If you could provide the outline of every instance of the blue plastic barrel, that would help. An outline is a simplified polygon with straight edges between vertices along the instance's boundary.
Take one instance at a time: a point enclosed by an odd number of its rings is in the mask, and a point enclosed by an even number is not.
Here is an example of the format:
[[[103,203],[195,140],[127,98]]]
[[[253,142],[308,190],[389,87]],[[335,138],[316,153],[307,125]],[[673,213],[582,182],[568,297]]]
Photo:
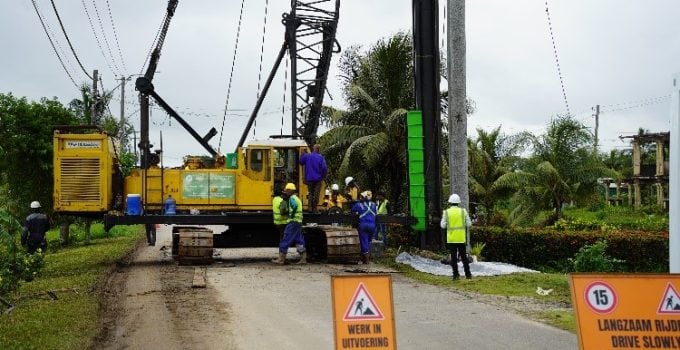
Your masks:
[[[127,195],[126,206],[126,214],[129,215],[141,215],[142,208],[141,203],[141,196],[138,194],[129,194]]]

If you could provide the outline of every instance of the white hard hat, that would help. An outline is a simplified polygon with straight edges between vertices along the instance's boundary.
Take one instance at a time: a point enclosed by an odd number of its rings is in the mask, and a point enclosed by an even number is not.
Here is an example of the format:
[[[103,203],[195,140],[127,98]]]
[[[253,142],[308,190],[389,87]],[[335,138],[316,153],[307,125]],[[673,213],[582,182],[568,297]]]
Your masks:
[[[330,192],[327,188],[325,191],[325,195],[328,196],[330,195]]]
[[[369,200],[373,199],[372,198],[372,192],[367,190],[368,191],[363,191],[361,194],[361,196]]]
[[[451,194],[448,200],[449,203],[454,204],[460,204],[461,200],[459,196],[460,195],[455,194]]]
[[[354,179],[354,178],[350,176],[345,178],[345,182],[346,186],[350,184]]]
[[[331,189],[331,190],[335,191],[339,191],[339,185],[337,184],[332,184]]]
[[[41,206],[39,202],[37,201],[33,201],[32,203],[31,201],[30,208],[34,209],[41,208]]]

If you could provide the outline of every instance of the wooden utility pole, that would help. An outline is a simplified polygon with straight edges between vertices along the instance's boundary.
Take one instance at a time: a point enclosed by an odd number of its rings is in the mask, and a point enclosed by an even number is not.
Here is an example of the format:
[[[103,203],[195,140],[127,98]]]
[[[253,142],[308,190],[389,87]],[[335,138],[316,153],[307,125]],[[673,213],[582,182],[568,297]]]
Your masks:
[[[96,107],[98,99],[97,97],[98,95],[97,88],[98,74],[98,70],[94,70],[93,73],[93,82],[91,94],[91,98],[90,105],[91,111],[89,123],[91,125],[95,124],[97,119],[96,117],[97,109]]]
[[[594,115],[595,119],[594,140],[594,147],[595,153],[597,153],[599,144],[599,122],[600,106],[598,103],[595,108],[595,113]]]
[[[126,77],[122,75],[120,79],[121,81],[121,86],[120,84],[121,92],[120,115],[120,122],[119,139],[121,143],[121,149],[125,148],[124,147],[125,125],[125,88]]]
[[[449,123],[449,170],[450,194],[457,193],[461,199],[461,206],[469,210],[468,169],[467,124],[466,83],[466,59],[465,24],[465,0],[448,0],[448,17],[447,26],[448,46],[447,55],[448,71],[449,109],[448,113]]]

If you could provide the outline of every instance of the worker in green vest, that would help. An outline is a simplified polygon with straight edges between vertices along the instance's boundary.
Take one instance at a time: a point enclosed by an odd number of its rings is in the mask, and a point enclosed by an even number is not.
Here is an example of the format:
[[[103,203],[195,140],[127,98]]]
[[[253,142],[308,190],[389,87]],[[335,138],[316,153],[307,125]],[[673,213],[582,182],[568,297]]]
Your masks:
[[[302,228],[303,216],[302,211],[303,209],[301,200],[295,195],[296,187],[294,183],[287,183],[284,189],[284,194],[283,198],[287,201],[288,209],[287,223],[285,227],[283,236],[280,241],[279,250],[279,256],[277,259],[273,259],[272,262],[282,265],[285,264],[285,260],[288,249],[294,243],[300,256],[300,260],[297,264],[306,264],[307,260],[307,256],[305,247],[305,243]]]
[[[377,211],[377,215],[389,215],[390,213],[389,201],[385,197],[385,192],[377,192],[375,199],[376,199]],[[388,230],[387,224],[383,223],[378,223],[376,226],[376,231],[373,239],[382,241],[385,246],[387,246],[388,242],[387,240]]]
[[[459,254],[463,264],[466,279],[472,278],[467,255],[469,248],[469,228],[472,223],[467,211],[463,208],[459,207],[461,201],[459,195],[453,193],[447,201],[452,205],[443,212],[440,224],[442,229],[446,229],[447,235],[447,246],[451,255],[451,264],[453,272],[453,279],[458,280],[460,276],[458,269],[457,257]]]
[[[279,241],[283,238],[283,234],[286,226],[289,221],[288,216],[288,206],[287,197],[279,187],[275,191],[272,203],[273,217],[273,221],[278,231],[279,235]],[[286,196],[285,200],[283,196]]]

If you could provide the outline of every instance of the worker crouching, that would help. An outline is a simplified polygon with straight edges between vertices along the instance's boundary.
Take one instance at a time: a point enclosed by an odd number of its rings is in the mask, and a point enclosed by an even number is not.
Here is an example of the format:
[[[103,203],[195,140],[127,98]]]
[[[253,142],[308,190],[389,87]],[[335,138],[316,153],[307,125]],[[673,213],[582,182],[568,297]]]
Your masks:
[[[277,259],[273,259],[272,262],[282,265],[286,262],[286,255],[289,247],[294,243],[301,258],[298,264],[305,264],[307,261],[304,238],[302,231],[303,214],[302,213],[303,209],[301,200],[295,195],[296,187],[294,183],[288,183],[285,187],[282,197],[288,204],[287,208],[281,208],[281,215],[287,216],[287,223],[285,227],[283,237],[280,242],[279,249],[279,255]]]
[[[363,191],[360,196],[360,201],[355,203],[351,208],[352,212],[359,214],[359,223],[358,228],[360,243],[361,259],[364,264],[368,264],[370,256],[370,248],[371,241],[376,229],[376,223],[377,205],[371,200],[372,196],[371,191]]]

